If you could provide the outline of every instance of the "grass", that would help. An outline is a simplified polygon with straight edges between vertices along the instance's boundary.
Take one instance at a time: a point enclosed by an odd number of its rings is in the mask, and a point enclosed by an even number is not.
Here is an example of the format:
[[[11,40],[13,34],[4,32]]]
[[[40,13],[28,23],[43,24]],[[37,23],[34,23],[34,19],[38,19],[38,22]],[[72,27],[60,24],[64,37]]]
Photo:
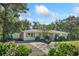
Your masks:
[[[58,46],[59,43],[69,43],[76,47],[76,48],[78,51],[79,53],[79,41],[65,41],[61,42],[52,42],[48,45],[54,46]]]

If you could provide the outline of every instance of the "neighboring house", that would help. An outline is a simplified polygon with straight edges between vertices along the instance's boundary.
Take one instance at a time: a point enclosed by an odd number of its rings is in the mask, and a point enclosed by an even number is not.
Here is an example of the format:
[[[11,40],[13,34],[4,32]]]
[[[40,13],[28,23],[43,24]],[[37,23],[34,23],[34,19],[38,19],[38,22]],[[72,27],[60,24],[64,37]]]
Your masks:
[[[20,38],[24,40],[35,40],[35,37],[40,36],[44,35],[42,34],[50,36],[52,39],[53,41],[55,37],[55,35],[64,36],[66,39],[68,34],[69,33],[60,31],[52,30],[40,30],[36,29],[32,29],[30,30],[25,30],[20,33],[15,33],[13,34],[13,38]]]

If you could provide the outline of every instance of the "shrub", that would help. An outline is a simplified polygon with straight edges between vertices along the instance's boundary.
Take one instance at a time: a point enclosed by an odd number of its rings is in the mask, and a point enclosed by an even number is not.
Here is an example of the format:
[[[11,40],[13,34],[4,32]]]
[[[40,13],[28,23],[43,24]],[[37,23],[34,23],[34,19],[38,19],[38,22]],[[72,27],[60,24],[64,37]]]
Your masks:
[[[5,51],[6,49],[6,54],[3,55],[7,56],[5,55],[10,56],[14,56],[16,51],[15,52],[17,45],[14,43],[4,43],[2,44],[6,45]]]
[[[70,44],[65,43],[61,43],[57,46],[59,47],[53,48],[52,47],[49,51],[48,55],[51,56],[74,56],[78,55],[78,53],[75,47],[76,46],[74,46]]]
[[[0,43],[0,56],[5,55],[15,55],[14,51],[16,46],[16,44],[14,43]]]
[[[37,36],[35,39],[35,41],[40,41],[40,36]]]
[[[33,51],[27,47],[25,46],[27,45],[19,45],[16,49],[16,55],[19,56],[26,56],[28,55]]]
[[[49,37],[51,36],[44,36],[44,38],[45,42],[49,43],[50,42],[53,40]]]
[[[65,37],[61,36],[59,36],[58,39],[58,41],[65,41],[66,40]]]
[[[27,47],[24,45],[20,46],[22,45],[16,45],[18,44],[11,42],[13,43],[0,43],[0,56],[18,56],[16,55],[21,56],[26,55],[25,56],[30,54],[31,53],[31,49]],[[26,54],[24,54],[25,51]],[[23,54],[24,55],[22,55],[22,54]]]
[[[49,44],[50,43],[52,39],[48,36],[46,35],[47,36],[42,36],[41,41],[42,42]]]

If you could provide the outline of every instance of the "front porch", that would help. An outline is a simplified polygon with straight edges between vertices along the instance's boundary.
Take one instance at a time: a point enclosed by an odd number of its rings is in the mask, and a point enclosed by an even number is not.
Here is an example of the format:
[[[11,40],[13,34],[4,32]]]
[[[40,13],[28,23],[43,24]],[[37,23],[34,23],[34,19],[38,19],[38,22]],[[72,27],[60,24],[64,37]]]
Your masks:
[[[48,36],[52,39],[53,42],[54,40],[56,35],[61,36],[65,36],[63,37],[67,38],[68,33],[59,31],[51,30],[47,31],[46,29],[46,31],[40,30],[24,30],[26,31],[22,31],[20,34],[20,39],[21,37],[24,41],[29,40],[35,40],[35,38],[39,36],[39,37]]]

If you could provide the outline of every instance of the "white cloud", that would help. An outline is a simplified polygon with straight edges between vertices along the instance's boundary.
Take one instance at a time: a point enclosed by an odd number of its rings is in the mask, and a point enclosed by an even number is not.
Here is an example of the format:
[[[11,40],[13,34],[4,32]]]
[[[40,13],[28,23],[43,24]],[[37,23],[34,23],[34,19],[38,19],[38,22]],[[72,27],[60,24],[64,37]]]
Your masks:
[[[19,20],[23,20],[23,16],[22,18],[20,15]]]
[[[27,20],[32,21],[32,19],[31,18],[27,18]]]
[[[43,5],[38,5],[40,6],[36,5],[35,8],[35,10],[38,15],[45,16],[50,16],[52,18],[52,22],[54,19],[58,19],[59,17],[59,13],[54,11],[49,10],[48,8]]]
[[[60,18],[60,14],[59,13],[54,11],[54,13],[52,10],[51,15],[51,17],[54,19],[59,19]]]
[[[49,16],[51,13],[51,11],[46,7],[42,5],[38,5],[40,6],[35,6],[35,10],[37,13],[38,14],[42,16]]]
[[[74,12],[79,12],[79,6],[75,7],[73,9]]]

